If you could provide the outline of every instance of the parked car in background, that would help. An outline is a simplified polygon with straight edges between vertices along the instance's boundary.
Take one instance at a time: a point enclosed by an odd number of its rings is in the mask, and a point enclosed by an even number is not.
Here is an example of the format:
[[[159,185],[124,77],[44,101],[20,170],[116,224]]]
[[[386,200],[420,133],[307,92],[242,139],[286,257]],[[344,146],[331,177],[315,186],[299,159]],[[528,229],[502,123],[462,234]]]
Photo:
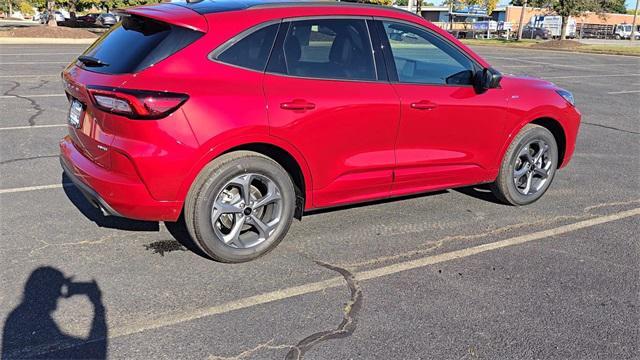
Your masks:
[[[69,18],[65,17],[64,13],[58,10],[55,10],[52,14],[47,11],[44,12],[40,18],[40,23],[45,24],[48,22],[50,17],[52,16],[54,17],[56,22],[63,22]]]
[[[95,23],[96,25],[105,27],[109,27],[115,25],[118,21],[115,15],[108,13],[102,13],[96,18]]]
[[[537,27],[533,27],[528,25],[523,28],[522,37],[524,39],[546,39],[544,40],[551,38],[551,34],[550,30],[543,28]]]
[[[387,7],[340,2],[302,2],[263,0],[205,0],[164,4],[125,9],[128,15],[68,66],[61,75],[69,105],[67,134],[60,143],[61,164],[67,176],[103,213],[135,219],[174,222],[183,216],[189,234],[204,253],[221,262],[246,262],[269,252],[284,238],[294,217],[302,218],[304,211],[485,183],[503,203],[527,206],[542,197],[552,182],[557,170],[568,163],[573,154],[581,116],[575,107],[572,94],[547,81],[501,74],[480,56],[441,29],[415,14]]]
[[[100,14],[95,13],[93,14],[88,14],[81,16],[77,17],[76,20],[80,25],[91,25],[95,24],[97,19]]]

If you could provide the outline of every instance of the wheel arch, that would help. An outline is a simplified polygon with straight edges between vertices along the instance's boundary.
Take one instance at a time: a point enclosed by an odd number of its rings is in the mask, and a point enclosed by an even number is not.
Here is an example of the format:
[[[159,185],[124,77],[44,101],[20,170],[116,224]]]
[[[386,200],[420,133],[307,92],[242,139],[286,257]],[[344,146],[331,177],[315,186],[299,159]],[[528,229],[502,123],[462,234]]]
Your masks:
[[[529,123],[533,124],[538,125],[543,127],[550,131],[554,137],[558,146],[558,168],[564,166],[564,163],[566,151],[566,147],[567,143],[565,130],[560,122],[550,117],[542,117],[534,120]]]
[[[296,209],[294,215],[297,219],[301,219],[303,213],[305,208],[305,203],[307,187],[304,174],[300,165],[294,156],[282,148],[270,143],[256,142],[258,143],[249,143],[236,146],[225,151],[219,155],[239,151],[252,151],[266,156],[272,159],[285,169],[290,176],[292,180],[296,194]]]
[[[533,124],[541,126],[550,131],[554,137],[558,146],[558,169],[566,165],[567,141],[566,132],[561,122],[553,117],[545,115],[537,115],[539,116],[534,116],[523,121],[516,127],[512,130],[507,139],[503,145],[498,158],[496,171],[495,175],[497,176],[497,168],[499,168],[501,162],[504,157],[507,150],[513,140],[522,129],[528,124]]]
[[[181,200],[185,199],[193,183],[204,167],[209,163],[220,156],[231,152],[243,150],[256,152],[271,158],[284,168],[288,172],[292,179],[296,193],[296,206],[295,217],[300,219],[304,210],[312,205],[312,181],[311,174],[305,159],[299,151],[294,147],[286,142],[270,136],[266,135],[264,136],[251,136],[240,138],[236,138],[234,141],[221,144],[202,147],[209,149],[194,165],[189,173],[184,179],[178,195]]]

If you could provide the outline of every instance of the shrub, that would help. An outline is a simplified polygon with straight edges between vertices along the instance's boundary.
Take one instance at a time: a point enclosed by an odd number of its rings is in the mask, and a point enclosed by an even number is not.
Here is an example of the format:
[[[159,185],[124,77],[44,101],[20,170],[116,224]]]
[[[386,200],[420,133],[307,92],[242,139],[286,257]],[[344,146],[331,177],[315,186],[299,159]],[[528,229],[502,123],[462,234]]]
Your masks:
[[[19,8],[20,12],[26,17],[27,16],[31,16],[35,13],[32,6],[28,3],[25,1],[21,2],[20,1]]]

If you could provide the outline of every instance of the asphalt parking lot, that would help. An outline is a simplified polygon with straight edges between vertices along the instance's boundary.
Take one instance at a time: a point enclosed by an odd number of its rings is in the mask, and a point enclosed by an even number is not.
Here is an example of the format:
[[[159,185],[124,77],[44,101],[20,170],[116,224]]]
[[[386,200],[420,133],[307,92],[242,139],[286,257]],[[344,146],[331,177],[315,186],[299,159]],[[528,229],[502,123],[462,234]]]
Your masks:
[[[394,201],[310,214],[294,224],[285,242],[264,258],[240,265],[223,265],[193,254],[177,241],[182,235],[171,225],[104,217],[89,205],[62,175],[58,159],[57,141],[64,136],[68,104],[59,81],[60,70],[85,47],[76,45],[2,45],[0,52],[0,276],[0,326],[3,332],[2,357],[64,357],[243,359],[512,359],[519,358],[638,359],[640,348],[640,157],[640,58],[484,47],[475,49],[501,71],[545,78],[573,92],[584,117],[574,158],[569,167],[559,172],[545,198],[530,206],[518,208],[497,204],[483,188],[451,190]],[[54,287],[63,278],[74,277],[67,291],[80,294],[68,298]]]

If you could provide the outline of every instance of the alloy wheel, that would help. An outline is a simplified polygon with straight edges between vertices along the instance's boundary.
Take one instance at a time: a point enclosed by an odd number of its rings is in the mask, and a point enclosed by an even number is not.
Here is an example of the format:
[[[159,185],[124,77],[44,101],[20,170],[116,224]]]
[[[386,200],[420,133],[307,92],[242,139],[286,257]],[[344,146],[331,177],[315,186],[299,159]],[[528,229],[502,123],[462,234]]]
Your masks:
[[[237,176],[225,184],[217,195],[212,206],[211,221],[217,239],[230,247],[241,249],[253,248],[268,239],[275,230],[280,222],[283,210],[281,191],[277,184],[271,179],[264,175],[253,173],[248,173]]]
[[[538,139],[529,142],[522,147],[515,158],[513,168],[513,179],[516,190],[521,194],[527,196],[533,195],[542,189],[549,180],[550,171],[554,165],[549,154],[550,146],[544,140]]]

